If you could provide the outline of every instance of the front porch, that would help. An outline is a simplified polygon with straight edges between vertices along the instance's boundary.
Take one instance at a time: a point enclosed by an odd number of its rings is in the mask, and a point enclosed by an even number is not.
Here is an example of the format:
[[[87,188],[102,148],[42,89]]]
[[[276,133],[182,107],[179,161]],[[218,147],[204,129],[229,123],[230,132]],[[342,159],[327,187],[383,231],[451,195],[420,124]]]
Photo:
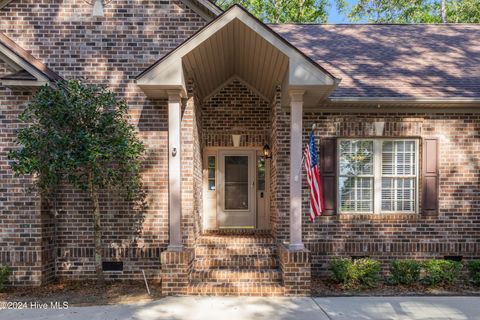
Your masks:
[[[241,8],[236,5],[136,78],[137,83],[150,98],[168,98],[169,247],[162,255],[163,288],[166,294],[224,294],[299,295],[308,294],[310,289],[310,257],[302,242],[302,185],[301,162],[303,150],[302,127],[304,106],[315,105],[335,87],[337,80]],[[265,157],[263,150],[268,144],[272,157]],[[193,221],[186,230],[185,218]]]
[[[307,250],[290,249],[282,231],[289,224],[279,205],[282,189],[276,189],[285,185],[289,181],[278,181],[277,175],[286,171],[279,161],[278,152],[284,152],[289,145],[282,142],[281,148],[277,146],[277,133],[275,117],[279,104],[280,92],[270,102],[261,97],[247,84],[237,78],[233,78],[208,99],[201,102],[185,103],[182,119],[183,124],[189,123],[189,118],[185,115],[191,112],[196,115],[194,129],[198,138],[192,144],[199,149],[195,152],[188,152],[189,141],[184,141],[184,158],[194,157],[194,174],[198,179],[189,180],[188,167],[182,160],[182,216],[180,230],[189,230],[183,219],[193,214],[198,221],[198,229],[194,232],[193,242],[191,232],[182,233],[182,250],[168,250],[162,253],[163,292],[167,294],[228,295],[255,295],[270,296],[293,295],[308,295],[310,291],[310,258]],[[200,184],[193,188],[198,191],[192,195],[202,200],[193,202],[193,211],[188,211],[191,199],[189,194],[185,195],[191,182]],[[263,151],[265,144],[272,144],[272,157],[267,159]],[[182,136],[191,136],[183,132],[193,129],[182,124]],[[234,141],[234,135],[239,135],[239,141]],[[191,96],[195,95],[192,89]],[[281,199],[284,204],[286,199]]]

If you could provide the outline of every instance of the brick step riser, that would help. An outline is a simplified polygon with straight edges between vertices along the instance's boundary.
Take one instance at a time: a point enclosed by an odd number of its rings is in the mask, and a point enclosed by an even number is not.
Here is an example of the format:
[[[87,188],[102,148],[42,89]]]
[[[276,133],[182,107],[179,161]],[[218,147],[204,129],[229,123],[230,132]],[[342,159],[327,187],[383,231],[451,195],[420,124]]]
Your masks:
[[[198,272],[194,271],[191,275],[191,280],[199,282],[218,282],[216,283],[225,282],[255,282],[253,283],[261,282],[263,283],[268,282],[274,283],[281,282],[281,276],[279,272],[273,272],[269,273],[257,272],[253,271],[247,273],[250,275],[242,275],[227,273],[208,273]]]
[[[280,297],[285,296],[285,294],[283,290],[282,291],[274,292],[266,292],[262,293],[256,292],[251,292],[247,291],[243,292],[239,292],[233,291],[235,292],[221,291],[217,292],[211,291],[202,291],[195,289],[192,290],[187,292],[188,295],[197,296],[247,296],[256,297],[254,296],[261,297]]]
[[[219,237],[201,237],[196,240],[196,245],[201,245],[230,246],[239,245],[237,246],[258,245],[275,245],[273,238],[245,238],[223,237],[225,238]]]
[[[229,268],[250,269],[254,270],[263,269],[272,269],[279,268],[279,264],[278,261],[272,259],[266,260],[247,261],[227,260],[205,259],[207,260],[194,260],[194,269],[204,269],[218,267]]]
[[[221,279],[216,280],[214,279],[203,279],[193,278],[189,280],[192,282],[210,283],[213,284],[232,284],[236,285],[247,284],[253,284],[274,285],[281,285],[283,281],[279,280],[257,279],[249,279],[239,280],[231,279],[227,280]]]
[[[240,256],[243,257],[269,257],[273,258],[276,257],[276,250],[248,250],[250,249],[244,250],[231,250],[215,249],[209,250],[195,249],[195,258],[207,258],[234,257]]]
[[[284,295],[284,288],[279,285],[266,285],[254,286],[256,285],[248,286],[224,286],[220,285],[218,286],[214,284],[203,283],[201,284],[194,284],[190,285],[187,289],[187,294],[192,295],[234,295],[257,296],[280,296]]]

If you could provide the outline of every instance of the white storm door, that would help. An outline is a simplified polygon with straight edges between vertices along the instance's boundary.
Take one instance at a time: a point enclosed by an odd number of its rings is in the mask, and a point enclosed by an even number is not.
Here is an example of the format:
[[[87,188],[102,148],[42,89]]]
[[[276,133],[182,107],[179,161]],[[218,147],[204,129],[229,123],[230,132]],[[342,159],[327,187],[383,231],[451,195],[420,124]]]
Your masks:
[[[219,187],[217,190],[218,199],[217,200],[217,220],[219,228],[255,228],[256,222],[255,210],[256,206],[255,202],[256,198],[255,193],[256,188],[255,183],[255,151],[241,150],[227,150],[219,152]]]

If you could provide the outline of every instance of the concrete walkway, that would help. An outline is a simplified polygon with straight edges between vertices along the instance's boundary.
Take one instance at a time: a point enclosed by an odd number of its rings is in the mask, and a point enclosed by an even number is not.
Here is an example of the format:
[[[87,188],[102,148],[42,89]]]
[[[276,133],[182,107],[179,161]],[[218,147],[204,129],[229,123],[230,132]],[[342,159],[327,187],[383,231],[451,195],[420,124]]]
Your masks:
[[[430,319],[434,320],[451,319],[455,320],[472,319],[480,319],[480,297],[349,297],[327,298],[268,298],[246,297],[169,297],[158,301],[123,305],[118,305],[83,307],[71,307],[65,310],[46,309],[0,310],[0,320],[58,320],[62,319],[75,320],[151,320],[155,319],[176,320],[224,320],[251,319],[280,320],[284,319],[309,320],[377,319],[381,320],[394,319]]]

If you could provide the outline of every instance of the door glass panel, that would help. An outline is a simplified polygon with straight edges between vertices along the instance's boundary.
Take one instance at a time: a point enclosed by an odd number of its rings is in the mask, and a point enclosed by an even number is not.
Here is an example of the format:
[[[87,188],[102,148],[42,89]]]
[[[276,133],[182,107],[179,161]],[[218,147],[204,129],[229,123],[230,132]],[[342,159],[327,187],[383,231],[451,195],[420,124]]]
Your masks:
[[[225,196],[225,210],[248,210],[249,206],[248,199],[249,190],[248,171],[248,156],[225,156],[225,188],[224,192]]]

